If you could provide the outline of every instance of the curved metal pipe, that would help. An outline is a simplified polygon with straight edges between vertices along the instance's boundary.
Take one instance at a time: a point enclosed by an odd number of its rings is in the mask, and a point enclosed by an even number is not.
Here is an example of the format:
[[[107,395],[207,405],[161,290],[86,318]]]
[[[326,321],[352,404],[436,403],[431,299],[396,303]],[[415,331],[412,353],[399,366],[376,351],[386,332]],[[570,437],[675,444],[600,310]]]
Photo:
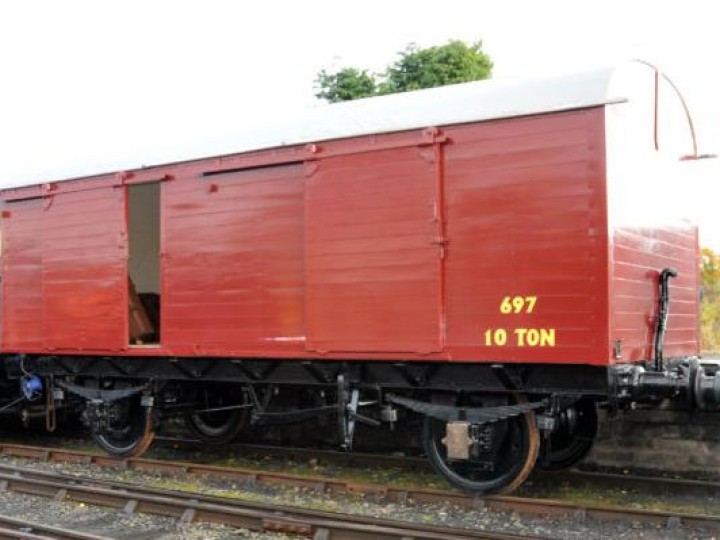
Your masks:
[[[678,273],[674,268],[664,268],[660,274],[660,308],[658,316],[654,341],[655,363],[655,371],[659,372],[664,370],[664,357],[663,352],[664,339],[667,326],[667,321],[669,314],[669,279],[677,277]]]
[[[694,125],[687,102],[677,86],[670,78],[655,65],[647,61],[635,58],[634,61],[644,65],[654,70],[656,75],[655,104],[655,144],[657,150],[657,122],[658,100],[658,77],[661,77],[668,82],[668,83],[675,92],[679,99],[683,108],[688,124],[692,141],[693,152],[689,159],[698,159],[697,139]],[[684,159],[689,158],[685,155]]]

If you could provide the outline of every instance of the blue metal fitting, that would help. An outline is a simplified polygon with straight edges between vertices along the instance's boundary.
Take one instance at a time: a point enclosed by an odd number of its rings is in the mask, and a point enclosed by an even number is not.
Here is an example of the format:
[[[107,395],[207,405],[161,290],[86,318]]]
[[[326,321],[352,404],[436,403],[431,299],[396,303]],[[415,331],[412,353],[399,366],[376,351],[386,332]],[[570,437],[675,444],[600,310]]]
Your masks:
[[[35,401],[42,395],[43,387],[42,379],[36,375],[29,375],[22,378],[20,384],[21,391],[26,400],[31,401]]]

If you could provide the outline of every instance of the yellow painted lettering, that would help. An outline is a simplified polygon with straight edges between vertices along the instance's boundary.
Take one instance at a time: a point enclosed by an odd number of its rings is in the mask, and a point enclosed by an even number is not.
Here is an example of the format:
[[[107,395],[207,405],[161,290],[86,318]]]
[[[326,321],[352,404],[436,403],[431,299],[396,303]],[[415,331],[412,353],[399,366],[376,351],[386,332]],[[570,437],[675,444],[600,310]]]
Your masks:
[[[555,329],[540,329],[540,346],[544,346],[553,347],[555,346]]]
[[[506,296],[501,299],[499,309],[500,313],[505,315],[526,313],[527,314],[532,314],[537,303],[537,296]]]
[[[486,330],[484,335],[485,339],[485,346],[499,346],[501,347],[507,344],[508,335],[506,330],[502,328],[496,329],[490,329]]]
[[[507,334],[506,330],[502,329],[498,329],[494,331],[493,336],[494,341],[497,346],[502,346],[506,345],[507,341]]]

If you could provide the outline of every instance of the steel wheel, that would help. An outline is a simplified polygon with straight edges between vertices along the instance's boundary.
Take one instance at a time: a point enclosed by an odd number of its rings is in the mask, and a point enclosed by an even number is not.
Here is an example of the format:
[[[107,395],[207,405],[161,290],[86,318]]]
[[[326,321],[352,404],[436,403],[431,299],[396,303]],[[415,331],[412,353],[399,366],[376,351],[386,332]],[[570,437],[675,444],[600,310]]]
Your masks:
[[[195,438],[217,442],[227,442],[233,439],[248,425],[250,417],[250,408],[228,410],[203,413],[190,412],[184,416],[185,425]],[[206,387],[203,392],[197,392],[196,399],[199,403],[198,407],[210,409],[245,404],[244,395],[235,388]]]
[[[117,420],[113,421],[106,431],[91,434],[95,441],[110,455],[123,458],[128,457],[139,456],[149,448],[154,438],[154,425],[151,408],[139,405],[141,398],[139,394],[111,405],[118,408],[116,416]]]
[[[566,469],[573,466],[584,458],[591,449],[597,432],[598,422],[596,406],[594,402],[589,400],[581,400],[571,407],[562,412],[560,427],[550,435],[550,448],[546,456],[544,450],[540,453],[544,458],[539,461],[539,468],[549,471]]]
[[[446,427],[444,422],[427,417],[424,422],[423,437],[426,453],[437,472],[443,476],[453,485],[463,490],[479,494],[507,493],[514,490],[522,484],[531,472],[537,459],[540,439],[533,411],[520,416],[490,424],[468,427],[475,434],[482,431],[492,439],[491,449],[482,452],[468,460],[454,461],[447,459],[447,452],[442,440],[446,434]]]

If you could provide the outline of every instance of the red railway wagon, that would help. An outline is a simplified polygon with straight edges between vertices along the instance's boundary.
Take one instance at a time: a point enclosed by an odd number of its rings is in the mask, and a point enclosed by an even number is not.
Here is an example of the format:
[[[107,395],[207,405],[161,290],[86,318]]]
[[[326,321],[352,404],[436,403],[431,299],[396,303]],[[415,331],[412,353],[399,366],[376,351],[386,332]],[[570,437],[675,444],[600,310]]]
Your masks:
[[[720,400],[716,367],[698,359],[698,245],[696,228],[681,215],[675,198],[682,159],[697,158],[692,124],[679,92],[658,70],[641,64],[526,83],[486,81],[321,107],[238,144],[239,153],[2,190],[2,346],[7,390],[18,377],[23,394],[53,426],[57,409],[76,409],[101,446],[117,455],[137,455],[147,448],[160,421],[181,414],[197,436],[226,440],[248,425],[312,420],[334,414],[342,445],[351,449],[357,421],[379,427],[422,416],[425,449],[439,472],[461,487],[479,492],[509,490],[520,484],[535,465],[558,468],[576,462],[589,448],[596,429],[596,403],[610,408],[680,396],[703,408],[714,408]],[[297,401],[281,410],[271,404],[279,392]]]

